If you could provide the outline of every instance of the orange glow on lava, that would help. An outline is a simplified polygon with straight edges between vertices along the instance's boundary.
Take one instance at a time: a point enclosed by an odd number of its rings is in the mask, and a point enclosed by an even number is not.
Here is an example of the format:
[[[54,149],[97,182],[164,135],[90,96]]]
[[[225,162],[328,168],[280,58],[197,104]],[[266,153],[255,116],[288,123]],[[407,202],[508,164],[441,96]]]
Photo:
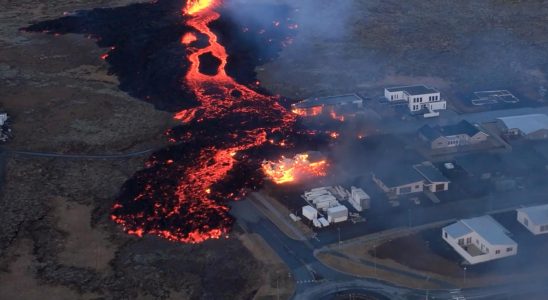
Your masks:
[[[181,43],[185,45],[189,45],[197,40],[197,38],[195,34],[190,32],[185,34],[184,34],[181,40]]]
[[[240,190],[228,193],[219,191],[217,185],[222,183],[238,162],[237,157],[238,153],[269,143],[268,135],[275,133],[287,134],[293,130],[296,117],[279,104],[277,97],[260,94],[249,87],[237,82],[225,72],[228,56],[225,47],[219,43],[217,36],[209,29],[209,24],[220,17],[219,13],[212,9],[221,2],[217,0],[189,0],[183,12],[191,17],[185,23],[208,39],[209,43],[202,48],[190,46],[196,39],[196,34],[188,33],[181,37],[181,43],[187,45],[187,58],[190,64],[184,79],[187,88],[191,90],[199,103],[197,107],[180,111],[174,115],[174,119],[191,126],[203,123],[208,120],[220,120],[242,116],[242,125],[228,133],[219,133],[218,144],[203,147],[191,161],[183,166],[184,170],[176,181],[175,193],[159,192],[149,185],[144,186],[140,194],[132,200],[136,202],[146,199],[154,199],[153,211],[144,216],[140,214],[119,216],[115,214],[111,216],[114,221],[123,226],[126,232],[140,237],[146,234],[154,234],[170,240],[188,243],[199,243],[209,239],[216,239],[227,236],[232,220],[228,214],[229,208],[226,204],[217,202],[217,198],[235,200],[246,191]],[[298,176],[302,173],[324,174],[325,162],[308,162],[307,155],[296,156],[298,161],[292,176]],[[216,57],[220,63],[214,75],[200,73],[200,56],[207,53]],[[184,218],[185,228],[171,226],[166,229],[159,224]],[[194,138],[191,133],[176,140],[170,137],[171,142],[189,142]],[[153,161],[149,164],[178,165],[171,160],[161,162]],[[251,119],[260,120],[260,126],[252,126],[247,123]],[[215,224],[209,219],[213,215],[216,219]],[[165,207],[166,201],[170,203],[169,209]]]
[[[262,165],[263,171],[268,178],[277,184],[281,184],[300,181],[299,180],[311,177],[316,177],[325,176],[327,173],[327,161],[324,159],[312,162],[309,159],[309,155],[306,153],[295,155],[293,159],[282,157],[278,162],[264,161]]]
[[[194,15],[217,5],[219,1],[213,0],[188,0],[188,1],[185,8],[184,9],[184,13],[190,15]]]

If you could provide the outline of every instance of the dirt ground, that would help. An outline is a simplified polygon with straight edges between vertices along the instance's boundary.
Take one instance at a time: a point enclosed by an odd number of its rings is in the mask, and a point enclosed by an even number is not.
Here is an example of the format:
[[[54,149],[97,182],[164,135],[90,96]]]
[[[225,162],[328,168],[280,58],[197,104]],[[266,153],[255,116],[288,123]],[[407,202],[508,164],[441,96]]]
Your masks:
[[[0,277],[0,299],[251,299],[257,294],[264,299],[272,298],[272,282],[277,274],[288,272],[273,256],[267,262],[251,256],[258,239],[240,240],[235,236],[198,245],[186,245],[169,242],[155,237],[135,238],[127,235],[109,219],[109,212],[122,183],[143,166],[147,155],[126,159],[98,160],[30,157],[4,154],[5,169],[0,171],[3,181],[0,191]],[[123,154],[165,146],[164,132],[174,124],[171,114],[156,110],[150,105],[130,97],[119,90],[117,78],[108,74],[108,65],[98,57],[106,50],[99,49],[92,40],[76,35],[57,36],[27,33],[17,30],[33,22],[59,17],[66,11],[104,6],[116,6],[139,1],[110,1],[92,0],[43,2],[34,0],[12,1],[0,0],[0,108],[9,112],[15,138],[3,147],[12,150],[92,155]],[[292,282],[279,280],[283,295],[292,295]]]

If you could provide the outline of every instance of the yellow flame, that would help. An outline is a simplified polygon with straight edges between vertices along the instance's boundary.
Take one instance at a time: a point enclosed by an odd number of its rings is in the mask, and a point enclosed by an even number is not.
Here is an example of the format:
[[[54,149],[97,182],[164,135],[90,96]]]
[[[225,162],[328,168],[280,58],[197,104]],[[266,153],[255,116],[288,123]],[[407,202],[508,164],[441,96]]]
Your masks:
[[[215,0],[188,0],[188,1],[184,10],[185,14],[192,15],[207,9],[215,5],[217,1]]]

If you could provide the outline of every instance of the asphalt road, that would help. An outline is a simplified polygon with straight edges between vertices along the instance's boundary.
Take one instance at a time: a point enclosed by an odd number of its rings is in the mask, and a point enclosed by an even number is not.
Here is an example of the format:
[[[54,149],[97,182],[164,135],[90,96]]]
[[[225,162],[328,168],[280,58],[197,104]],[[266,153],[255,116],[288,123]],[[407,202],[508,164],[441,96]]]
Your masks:
[[[458,289],[444,289],[431,291],[405,288],[371,278],[361,278],[337,271],[326,266],[316,259],[314,255],[314,250],[330,241],[320,239],[320,241],[313,239],[306,241],[299,241],[291,239],[282,232],[256,208],[252,202],[248,200],[233,202],[231,214],[237,218],[239,224],[245,231],[259,234],[280,257],[291,270],[290,277],[294,279],[297,285],[293,299],[330,299],[330,295],[334,295],[347,291],[369,293],[373,292],[389,299],[485,299],[520,299],[520,295],[534,291],[541,292],[548,292],[548,288],[543,279],[522,284],[498,286],[462,290]]]

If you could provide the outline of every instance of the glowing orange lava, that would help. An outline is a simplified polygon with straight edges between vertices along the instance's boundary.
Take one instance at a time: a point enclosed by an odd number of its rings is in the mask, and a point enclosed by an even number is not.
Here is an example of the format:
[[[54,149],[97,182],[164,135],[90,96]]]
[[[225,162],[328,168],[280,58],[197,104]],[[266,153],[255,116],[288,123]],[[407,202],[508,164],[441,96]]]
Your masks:
[[[197,40],[197,38],[195,34],[189,32],[182,36],[181,43],[185,45],[189,45]]]
[[[155,201],[152,210],[145,215],[112,215],[112,219],[123,226],[128,233],[140,236],[144,234],[155,234],[171,240],[189,243],[198,243],[208,239],[216,239],[227,235],[232,221],[228,213],[229,209],[227,205],[218,203],[215,199],[235,199],[246,191],[240,190],[231,192],[219,191],[218,187],[234,169],[237,164],[237,154],[270,142],[268,136],[275,133],[285,135],[293,130],[296,118],[278,103],[277,97],[263,95],[244,85],[240,84],[227,74],[226,69],[228,55],[223,45],[218,42],[218,37],[209,29],[209,24],[221,16],[213,9],[220,1],[208,0],[189,1],[183,12],[191,17],[187,20],[187,25],[208,38],[209,43],[203,49],[190,46],[196,38],[196,34],[187,34],[181,38],[181,42],[187,46],[188,59],[190,65],[183,82],[194,94],[199,103],[197,107],[181,111],[175,114],[174,119],[199,129],[200,125],[237,119],[241,122],[231,130],[219,131],[215,144],[205,144],[199,151],[188,158],[188,163],[177,173],[175,192],[167,191],[165,187],[157,188],[146,185],[141,192],[134,200],[149,199]],[[220,63],[214,75],[200,73],[200,56],[207,53],[216,57]],[[306,156],[299,156],[297,169],[308,168],[310,173],[319,174],[323,172],[325,162],[308,163]],[[184,136],[170,137],[170,142],[190,143],[199,138],[190,133]],[[184,219],[186,228],[167,227],[163,224]],[[161,166],[172,166],[177,164],[171,161],[152,161],[148,167]],[[151,221],[144,224],[140,223],[143,218]],[[212,216],[216,218],[214,223],[207,219]],[[294,176],[298,176],[301,171],[295,170]],[[164,204],[169,202],[169,210]],[[157,172],[160,175],[166,168]]]
[[[207,9],[209,9],[217,5],[219,1],[213,0],[188,0],[183,12],[186,14],[190,15],[194,15],[198,13],[202,12]]]
[[[313,177],[325,176],[327,172],[327,161],[324,159],[312,162],[309,160],[309,156],[307,153],[297,154],[293,159],[282,157],[278,162],[264,161],[262,165],[263,172],[267,175],[270,180],[277,184],[281,184],[299,181],[297,180]]]

